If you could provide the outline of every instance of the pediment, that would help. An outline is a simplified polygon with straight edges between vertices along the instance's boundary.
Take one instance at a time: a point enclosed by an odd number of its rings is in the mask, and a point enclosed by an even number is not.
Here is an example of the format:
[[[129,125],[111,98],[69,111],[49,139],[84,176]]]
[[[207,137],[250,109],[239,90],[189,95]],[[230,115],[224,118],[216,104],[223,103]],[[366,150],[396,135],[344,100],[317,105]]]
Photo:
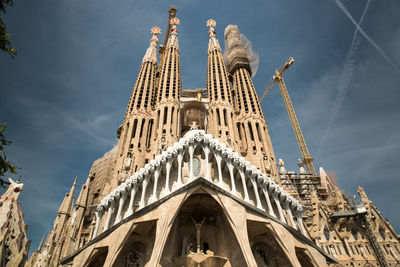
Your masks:
[[[296,229],[300,229],[303,235],[307,235],[302,222],[302,213],[303,209],[299,202],[268,176],[259,170],[230,148],[202,130],[191,130],[186,135],[173,145],[169,147],[133,175],[123,182],[102,200],[95,210],[99,219],[107,212],[107,217],[102,231],[106,231],[109,227],[134,214],[157,202],[170,197],[175,192],[180,191],[200,179],[204,179],[212,187],[227,194],[236,199],[245,203]],[[96,235],[99,226],[96,226]]]

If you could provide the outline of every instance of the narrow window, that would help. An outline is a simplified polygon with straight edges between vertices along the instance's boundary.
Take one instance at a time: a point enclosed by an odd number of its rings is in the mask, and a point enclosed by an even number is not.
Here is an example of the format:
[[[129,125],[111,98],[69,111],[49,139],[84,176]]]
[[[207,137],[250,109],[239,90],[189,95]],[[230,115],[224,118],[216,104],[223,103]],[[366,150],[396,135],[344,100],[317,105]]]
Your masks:
[[[354,239],[357,240],[358,239],[357,232],[355,230],[351,230],[351,233]]]
[[[254,141],[254,136],[252,126],[250,122],[248,122],[248,126],[251,138],[252,141]]]
[[[167,122],[167,116],[168,108],[166,107],[164,107],[163,118],[163,124],[164,126]]]
[[[142,119],[141,127],[140,130],[139,137],[138,148],[142,147],[141,146],[140,140],[141,140],[142,135],[145,122],[145,119]]]
[[[387,254],[389,254],[388,250],[387,249],[386,245],[383,245],[384,248]]]
[[[224,123],[225,126],[227,126],[227,114],[226,109],[223,109]]]
[[[237,123],[237,127],[238,131],[239,139],[242,139],[240,127],[240,123],[238,121]]]
[[[358,249],[356,244],[355,246],[354,244],[355,251],[356,249],[357,254],[360,254]]]
[[[386,239],[384,230],[380,227],[379,230],[379,232],[383,240],[385,240]]]
[[[137,121],[139,120],[135,119],[134,122],[132,131],[132,135],[131,135],[133,139],[136,135]]]
[[[259,123],[256,123],[256,127],[259,141],[261,142],[262,141],[262,137],[259,125]]]
[[[150,147],[151,139],[152,130],[154,121],[153,119],[150,119],[149,124],[146,140],[146,147],[148,148]]]
[[[142,119],[141,127],[139,135],[139,138],[143,137],[142,136],[144,126],[145,122],[145,119]]]
[[[351,255],[350,254],[348,250],[346,245],[343,246],[345,251],[347,255]]]
[[[172,126],[174,116],[174,112],[175,110],[174,109],[176,108],[172,107],[171,116],[171,124]]]
[[[325,228],[323,233],[324,235],[326,240],[329,241],[329,233]]]
[[[372,254],[371,253],[369,246],[369,245],[364,246],[367,248],[368,254]]]
[[[352,252],[352,254],[356,254],[355,253],[353,249],[353,247],[354,246],[350,245],[349,246]]]

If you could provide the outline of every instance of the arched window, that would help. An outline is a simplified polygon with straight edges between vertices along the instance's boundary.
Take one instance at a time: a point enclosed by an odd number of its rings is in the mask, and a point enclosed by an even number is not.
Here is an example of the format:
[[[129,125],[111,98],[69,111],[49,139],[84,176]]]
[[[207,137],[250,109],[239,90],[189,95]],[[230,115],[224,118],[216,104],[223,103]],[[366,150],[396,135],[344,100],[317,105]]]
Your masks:
[[[351,233],[354,239],[357,240],[358,239],[357,234],[358,233],[354,230],[351,230]]]
[[[91,267],[103,266],[106,260],[108,252],[108,247],[101,247],[103,248],[99,248],[91,258],[89,264],[86,266]]]
[[[324,234],[326,240],[329,241],[329,231],[325,229],[324,230],[323,234]]]
[[[386,239],[385,232],[381,226],[379,229],[379,233],[381,236],[384,241]]]

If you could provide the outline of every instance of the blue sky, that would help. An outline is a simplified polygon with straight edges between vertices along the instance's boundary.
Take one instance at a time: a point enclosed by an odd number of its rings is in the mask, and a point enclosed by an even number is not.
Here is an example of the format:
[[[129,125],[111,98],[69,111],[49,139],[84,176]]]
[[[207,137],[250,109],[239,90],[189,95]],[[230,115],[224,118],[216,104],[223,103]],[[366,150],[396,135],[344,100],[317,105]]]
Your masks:
[[[217,22],[217,36],[223,47],[223,31],[228,24],[237,24],[240,31],[253,43],[253,50],[259,54],[260,63],[254,81],[259,95],[269,86],[274,70],[281,67],[290,56],[295,57],[295,64],[283,75],[311,154],[315,159],[315,165],[336,173],[341,186],[354,194],[358,185],[362,185],[370,198],[400,233],[400,221],[398,201],[400,150],[400,110],[399,106],[400,98],[400,2],[395,0],[366,1],[341,0],[233,1],[187,1],[68,0],[56,1],[44,0],[40,1],[15,1],[14,7],[8,9],[5,19],[19,53],[15,60],[0,52],[0,122],[8,122],[7,137],[13,141],[6,151],[9,158],[19,166],[24,186],[20,199],[26,222],[29,226],[28,235],[32,240],[31,252],[38,246],[42,234],[49,231],[65,192],[69,189],[76,175],[80,185],[85,181],[92,163],[117,143],[116,130],[121,123],[142,59],[151,37],[150,28],[156,24],[162,28],[162,40],[165,33],[169,5],[176,5],[181,23],[179,30],[183,84],[184,88],[205,87],[208,37],[207,19],[214,18]],[[262,103],[277,158],[285,159],[287,170],[297,170],[297,160],[301,155],[280,93],[274,87]],[[356,28],[349,15],[358,23],[364,12],[361,28],[367,36],[355,32]],[[341,3],[349,11],[348,15],[339,7]]]

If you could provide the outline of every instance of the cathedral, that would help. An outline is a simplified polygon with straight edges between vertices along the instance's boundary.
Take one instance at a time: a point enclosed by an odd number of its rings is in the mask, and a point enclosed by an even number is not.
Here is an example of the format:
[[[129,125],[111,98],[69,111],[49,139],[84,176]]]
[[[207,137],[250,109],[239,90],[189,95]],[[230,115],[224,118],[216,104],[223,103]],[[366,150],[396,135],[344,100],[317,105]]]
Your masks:
[[[159,45],[160,27],[151,28],[152,36],[130,97],[124,119],[117,131],[118,145],[94,162],[86,181],[75,197],[76,179],[60,206],[52,228],[37,250],[25,262],[25,266],[72,266],[76,267],[119,266],[197,266],[233,267],[250,266],[292,266],[296,267],[339,266],[400,266],[400,249],[399,238],[388,221],[383,218],[361,187],[359,191],[361,202],[355,202],[344,195],[333,175],[320,168],[317,175],[308,172],[301,161],[297,171],[286,171],[284,162],[275,156],[267,125],[252,78],[249,56],[241,40],[237,25],[227,25],[224,34],[226,49],[222,50],[215,31],[216,23],[213,19],[207,20],[208,34],[206,81],[205,88],[182,89],[179,41],[179,20],[176,16],[176,8],[169,9],[169,19],[164,43]]]

